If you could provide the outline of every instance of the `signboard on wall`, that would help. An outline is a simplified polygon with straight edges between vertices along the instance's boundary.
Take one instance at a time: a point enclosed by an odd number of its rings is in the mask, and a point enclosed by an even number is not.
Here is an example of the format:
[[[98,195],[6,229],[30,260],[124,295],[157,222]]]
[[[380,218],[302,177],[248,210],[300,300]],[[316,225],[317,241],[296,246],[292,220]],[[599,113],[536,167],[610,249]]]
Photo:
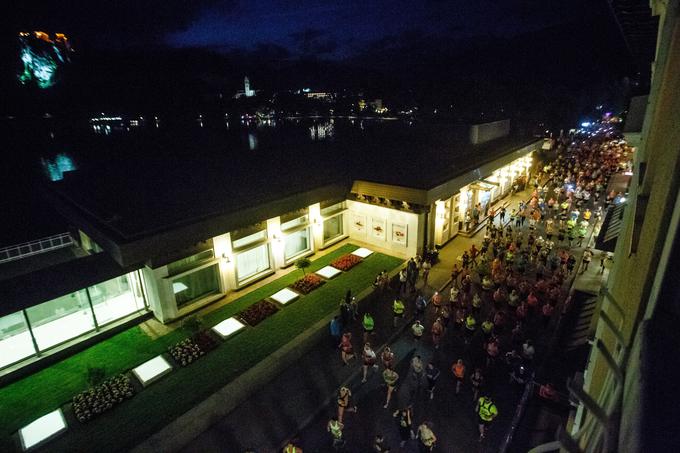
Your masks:
[[[392,241],[397,244],[404,246],[407,246],[407,224],[396,224],[392,223]]]
[[[352,228],[354,231],[358,233],[365,234],[366,230],[366,217],[367,216],[354,213],[352,219]]]
[[[378,219],[372,218],[371,227],[372,232],[372,236],[377,239],[385,240],[386,234],[385,236],[386,223],[384,219]]]

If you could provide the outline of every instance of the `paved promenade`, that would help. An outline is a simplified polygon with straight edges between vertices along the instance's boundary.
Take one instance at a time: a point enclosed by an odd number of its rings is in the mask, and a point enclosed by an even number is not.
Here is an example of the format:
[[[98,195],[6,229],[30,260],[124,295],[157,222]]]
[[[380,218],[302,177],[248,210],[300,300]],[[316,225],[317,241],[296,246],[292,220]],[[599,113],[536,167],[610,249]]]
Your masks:
[[[215,421],[214,425],[184,448],[185,452],[221,451],[238,452],[252,448],[258,453],[277,452],[288,438],[298,437],[306,452],[323,452],[329,449],[329,438],[325,428],[329,415],[335,412],[335,395],[340,385],[346,384],[353,390],[360,413],[346,415],[347,451],[366,451],[376,433],[381,432],[392,446],[397,446],[396,429],[391,413],[403,399],[403,392],[396,395],[389,409],[383,409],[385,390],[381,387],[382,379],[378,372],[370,373],[367,384],[361,384],[361,364],[359,358],[348,366],[342,364],[336,344],[329,337],[317,345],[224,418]],[[523,387],[508,384],[506,373],[494,385],[497,405],[500,413],[484,442],[479,444],[473,403],[469,387],[456,396],[449,366],[459,357],[471,360],[468,348],[482,348],[475,341],[467,348],[459,332],[450,327],[438,351],[434,351],[428,333],[418,352],[426,360],[433,360],[442,373],[435,399],[431,401],[424,396],[415,405],[415,424],[427,419],[434,422],[440,445],[455,446],[454,450],[445,449],[440,451],[492,451],[500,444],[510,422]],[[397,293],[393,289],[383,294],[373,294],[361,302],[360,312],[371,311],[376,323],[376,334],[372,344],[379,345],[378,355],[386,343],[390,344],[399,361],[397,371],[404,376],[415,348],[409,329],[411,323],[405,320],[396,330],[392,325],[391,303]],[[417,286],[429,298],[435,290],[443,290],[448,294],[451,268],[461,254],[474,243],[479,247],[483,236],[483,229],[471,238],[456,237],[441,249],[438,263],[433,267],[426,288],[420,280]],[[351,327],[355,341],[355,351],[361,351],[361,324],[357,320]],[[508,213],[530,195],[527,191],[503,200],[510,202]],[[412,294],[407,300],[407,319],[416,311]],[[433,311],[429,309],[424,323],[428,330],[433,320]],[[416,442],[410,442],[403,451],[417,451]]]

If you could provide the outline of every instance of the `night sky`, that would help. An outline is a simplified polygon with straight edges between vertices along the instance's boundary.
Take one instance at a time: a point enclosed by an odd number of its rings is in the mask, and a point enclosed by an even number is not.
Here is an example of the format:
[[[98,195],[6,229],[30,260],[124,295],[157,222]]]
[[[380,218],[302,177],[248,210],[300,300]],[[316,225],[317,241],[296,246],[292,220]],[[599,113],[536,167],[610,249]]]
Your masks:
[[[480,36],[507,37],[571,21],[588,15],[592,4],[600,1],[564,0],[558,2],[541,0],[432,0],[410,1],[403,0],[339,1],[304,0],[252,0],[248,1],[226,0],[119,0],[108,2],[94,2],[82,0],[65,0],[40,7],[32,2],[23,2],[10,13],[13,31],[39,29],[51,32],[61,31],[70,36],[74,44],[94,48],[125,49],[142,47],[207,48],[223,51],[250,51],[265,48],[273,49],[285,57],[314,56],[336,60],[354,56],[383,45],[417,37],[454,40]]]

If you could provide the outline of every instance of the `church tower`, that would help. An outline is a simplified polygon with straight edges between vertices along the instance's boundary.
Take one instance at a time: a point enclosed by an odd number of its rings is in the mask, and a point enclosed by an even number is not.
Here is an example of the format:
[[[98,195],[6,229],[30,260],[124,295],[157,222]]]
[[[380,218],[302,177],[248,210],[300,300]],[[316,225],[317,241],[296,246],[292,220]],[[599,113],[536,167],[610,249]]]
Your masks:
[[[246,97],[250,97],[254,96],[255,92],[254,91],[250,89],[250,82],[247,76],[244,79],[244,93]]]

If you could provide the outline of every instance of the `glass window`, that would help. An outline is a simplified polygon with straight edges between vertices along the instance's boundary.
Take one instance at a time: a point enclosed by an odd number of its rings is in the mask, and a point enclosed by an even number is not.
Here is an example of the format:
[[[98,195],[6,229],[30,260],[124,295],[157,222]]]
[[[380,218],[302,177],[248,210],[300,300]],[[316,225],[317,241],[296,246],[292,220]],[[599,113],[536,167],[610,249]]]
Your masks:
[[[209,249],[199,253],[168,264],[168,271],[170,275],[178,274],[194,267],[203,262],[213,259],[213,250]]]
[[[143,298],[134,273],[130,273],[92,286],[88,288],[89,293],[97,321],[100,326],[116,320],[128,315],[134,312],[145,308]]]
[[[287,235],[285,238],[285,259],[288,261],[298,255],[310,250],[309,228],[306,228]]]
[[[323,239],[324,243],[343,235],[343,216],[344,215],[340,214],[324,221],[323,224]]]
[[[94,321],[85,290],[80,290],[75,292],[27,309],[26,310],[38,348],[43,350],[78,336],[94,329]]]
[[[345,209],[345,201],[343,201],[320,209],[321,216],[325,217],[337,212]]]
[[[280,229],[283,231],[289,230],[297,227],[306,225],[308,222],[308,217],[305,215],[289,221],[282,223],[281,224]]]
[[[249,245],[257,242],[267,240],[267,231],[262,229],[261,231],[239,239],[232,241],[232,245],[233,249],[239,249]]]
[[[218,265],[216,264],[198,270],[189,274],[173,279],[172,285],[178,307],[194,300],[219,292],[218,269]]]
[[[271,268],[269,247],[267,243],[243,252],[236,255],[236,269],[239,283],[263,272],[267,271]]]
[[[0,368],[2,368],[32,355],[36,352],[22,312],[18,312],[0,318]]]

